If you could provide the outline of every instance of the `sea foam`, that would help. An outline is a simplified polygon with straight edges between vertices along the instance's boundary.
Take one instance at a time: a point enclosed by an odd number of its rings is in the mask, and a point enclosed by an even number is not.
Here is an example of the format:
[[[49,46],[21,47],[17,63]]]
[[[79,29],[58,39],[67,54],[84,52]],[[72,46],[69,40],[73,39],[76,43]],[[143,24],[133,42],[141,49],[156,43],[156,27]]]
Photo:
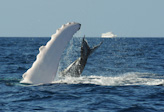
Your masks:
[[[127,73],[121,74],[117,76],[95,76],[93,75],[89,76],[73,77],[61,77],[57,80],[52,83],[59,83],[76,84],[92,84],[106,86],[122,86],[139,85],[159,85],[164,84],[164,79],[156,79],[148,77],[146,76],[150,75],[154,75],[153,74],[145,73],[133,72],[129,72]]]

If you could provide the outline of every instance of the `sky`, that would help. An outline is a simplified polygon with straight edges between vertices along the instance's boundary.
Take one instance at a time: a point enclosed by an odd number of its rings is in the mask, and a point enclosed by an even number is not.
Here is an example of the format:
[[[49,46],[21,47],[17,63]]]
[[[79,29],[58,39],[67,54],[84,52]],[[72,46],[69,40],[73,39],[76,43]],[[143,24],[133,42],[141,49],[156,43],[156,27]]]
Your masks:
[[[81,36],[86,35],[86,37],[100,37],[102,33],[110,32],[111,31],[119,37],[164,37],[164,0],[0,0],[0,37],[49,37],[56,32],[56,29],[60,28],[64,24],[71,22],[78,22],[82,24],[80,31],[75,36]]]

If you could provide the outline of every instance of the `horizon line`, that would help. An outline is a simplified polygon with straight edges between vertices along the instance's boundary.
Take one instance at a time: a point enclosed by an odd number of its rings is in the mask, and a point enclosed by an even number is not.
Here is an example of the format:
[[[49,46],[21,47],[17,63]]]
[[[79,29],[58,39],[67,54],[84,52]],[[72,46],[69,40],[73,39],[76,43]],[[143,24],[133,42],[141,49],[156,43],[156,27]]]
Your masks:
[[[0,36],[0,38],[50,38],[52,37],[44,36],[37,36],[39,37],[35,36],[11,36],[13,37],[9,36]],[[164,36],[153,36],[155,37],[151,36],[141,36],[143,37],[139,36],[128,36],[126,37],[112,37],[115,38],[164,38]],[[104,38],[100,36],[87,36],[89,37],[85,36],[88,38]],[[72,37],[77,38],[81,38],[84,36],[78,36],[80,37],[74,36]],[[109,36],[109,38],[110,38],[110,37]]]

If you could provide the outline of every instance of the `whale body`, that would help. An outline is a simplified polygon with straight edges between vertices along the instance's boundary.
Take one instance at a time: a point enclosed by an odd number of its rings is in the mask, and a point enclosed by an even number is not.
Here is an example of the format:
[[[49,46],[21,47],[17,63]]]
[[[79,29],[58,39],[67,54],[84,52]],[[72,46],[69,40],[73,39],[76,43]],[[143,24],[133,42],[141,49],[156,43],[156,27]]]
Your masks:
[[[63,71],[59,74],[62,76],[68,76],[75,77],[79,77],[83,71],[87,62],[88,57],[102,44],[102,42],[98,45],[94,46],[96,47],[90,48],[86,40],[85,39],[85,35],[82,41],[81,48],[81,56],[71,64]]]
[[[75,33],[80,29],[81,25],[81,24],[74,22],[70,22],[72,23],[69,23],[62,25],[62,27],[57,30],[55,34],[52,35],[50,41],[48,41],[46,45],[39,48],[39,53],[36,58],[36,59],[31,68],[30,68],[23,74],[23,78],[20,82],[20,83],[33,84],[44,84],[53,82],[56,76],[59,63],[61,56],[66,46]]]

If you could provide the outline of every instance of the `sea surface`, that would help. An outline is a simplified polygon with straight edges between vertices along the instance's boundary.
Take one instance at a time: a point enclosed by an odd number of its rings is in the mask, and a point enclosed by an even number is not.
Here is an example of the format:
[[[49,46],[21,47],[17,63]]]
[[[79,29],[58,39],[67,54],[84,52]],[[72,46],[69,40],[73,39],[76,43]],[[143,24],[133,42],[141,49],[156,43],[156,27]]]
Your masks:
[[[93,47],[103,41],[103,44],[89,57],[86,65],[81,77],[61,77],[59,74],[52,84],[36,85],[25,85],[18,83],[22,78],[22,74],[31,67],[36,58],[36,56],[39,52],[39,47],[46,44],[51,38],[8,38],[4,38],[0,38],[0,112],[164,112],[164,38],[93,38],[86,38],[90,47]],[[74,37],[70,42],[63,54],[59,66],[58,74],[80,56],[80,50],[82,38]]]

